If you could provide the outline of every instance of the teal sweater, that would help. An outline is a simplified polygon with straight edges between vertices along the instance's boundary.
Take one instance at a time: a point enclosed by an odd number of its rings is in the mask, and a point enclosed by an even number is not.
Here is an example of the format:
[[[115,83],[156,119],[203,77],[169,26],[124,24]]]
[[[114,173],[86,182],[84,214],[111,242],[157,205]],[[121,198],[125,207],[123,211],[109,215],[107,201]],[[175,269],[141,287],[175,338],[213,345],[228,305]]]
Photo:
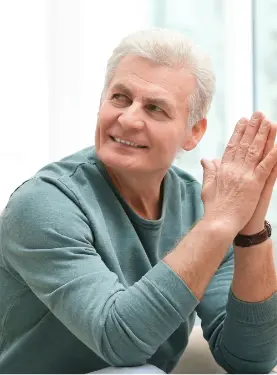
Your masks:
[[[146,220],[138,216],[127,204],[113,185],[103,165],[95,156],[94,148],[88,148],[57,162],[46,166],[32,178],[21,185],[12,195],[1,217],[0,226],[0,373],[86,373],[108,366],[132,366],[150,363],[170,373],[186,346],[197,313],[201,319],[204,335],[217,362],[229,372],[250,373],[269,372],[276,363],[277,351],[277,294],[262,303],[247,303],[237,300],[230,291],[233,269],[233,252],[230,248],[207,289],[204,298],[199,302],[186,285],[162,260],[166,253],[175,247],[178,242],[202,216],[203,212],[200,196],[201,186],[190,176],[176,167],[171,167],[164,179],[162,217],[158,220]]]

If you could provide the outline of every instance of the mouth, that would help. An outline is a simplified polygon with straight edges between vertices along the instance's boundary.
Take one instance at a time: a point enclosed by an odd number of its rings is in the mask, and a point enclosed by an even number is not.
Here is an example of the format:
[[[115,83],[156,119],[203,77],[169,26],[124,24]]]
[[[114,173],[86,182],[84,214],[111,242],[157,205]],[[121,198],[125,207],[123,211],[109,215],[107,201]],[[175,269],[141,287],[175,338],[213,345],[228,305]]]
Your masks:
[[[114,137],[110,136],[111,140],[116,143],[120,144],[120,145],[128,147],[144,149],[148,147],[146,146],[137,144],[133,142],[121,139],[122,138]]]

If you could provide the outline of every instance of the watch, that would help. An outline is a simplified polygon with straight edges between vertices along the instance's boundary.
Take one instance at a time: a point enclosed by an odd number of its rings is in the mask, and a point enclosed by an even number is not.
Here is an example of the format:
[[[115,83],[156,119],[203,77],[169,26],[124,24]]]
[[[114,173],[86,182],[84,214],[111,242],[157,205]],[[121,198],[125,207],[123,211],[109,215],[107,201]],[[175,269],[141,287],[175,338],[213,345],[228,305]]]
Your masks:
[[[267,220],[264,223],[264,229],[261,231],[255,234],[251,235],[245,235],[239,234],[235,237],[234,242],[235,245],[241,247],[248,247],[259,244],[265,241],[269,238],[271,237],[272,229],[270,224]]]

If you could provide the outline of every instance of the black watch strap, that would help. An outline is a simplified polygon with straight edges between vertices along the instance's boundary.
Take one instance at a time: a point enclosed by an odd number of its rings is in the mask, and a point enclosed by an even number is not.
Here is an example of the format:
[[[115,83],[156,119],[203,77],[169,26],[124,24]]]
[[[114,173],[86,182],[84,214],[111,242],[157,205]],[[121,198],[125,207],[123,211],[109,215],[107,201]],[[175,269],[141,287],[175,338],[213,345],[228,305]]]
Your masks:
[[[267,221],[265,221],[265,225],[263,230],[258,233],[251,235],[243,235],[239,234],[235,237],[234,242],[235,245],[241,247],[248,247],[259,244],[265,241],[270,237],[271,237],[272,229],[270,223]]]

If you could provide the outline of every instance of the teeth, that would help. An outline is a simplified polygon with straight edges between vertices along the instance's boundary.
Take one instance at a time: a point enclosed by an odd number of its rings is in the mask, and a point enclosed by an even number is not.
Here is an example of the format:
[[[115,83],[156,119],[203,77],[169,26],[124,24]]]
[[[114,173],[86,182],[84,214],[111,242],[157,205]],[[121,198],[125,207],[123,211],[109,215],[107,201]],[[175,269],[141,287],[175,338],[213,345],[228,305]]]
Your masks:
[[[121,143],[126,144],[133,147],[144,147],[142,146],[141,146],[133,142],[128,141],[120,139],[121,138],[114,138],[115,141]]]

